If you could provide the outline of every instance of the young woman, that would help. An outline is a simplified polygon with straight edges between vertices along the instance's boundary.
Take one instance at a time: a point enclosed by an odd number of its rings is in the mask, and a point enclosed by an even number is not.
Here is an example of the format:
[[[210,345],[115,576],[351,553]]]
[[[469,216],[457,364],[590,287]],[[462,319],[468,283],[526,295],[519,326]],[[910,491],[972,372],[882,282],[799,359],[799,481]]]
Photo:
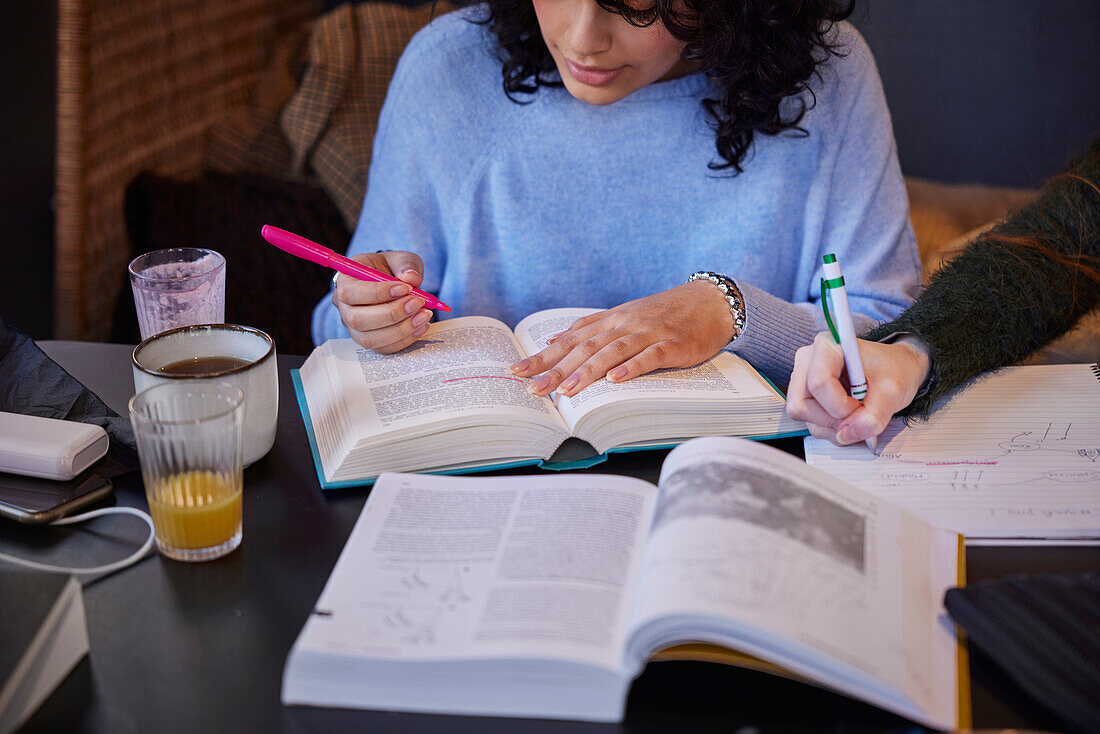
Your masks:
[[[843,355],[827,334],[819,334],[812,345],[798,350],[786,405],[790,416],[807,422],[812,434],[843,445],[878,436],[895,413],[927,415],[936,400],[982,372],[1018,362],[1071,329],[1078,320],[1100,306],[1100,136],[1084,154],[1071,163],[1067,171],[1049,181],[1039,198],[970,243],[960,256],[934,275],[916,303],[896,320],[876,328],[858,343],[869,386],[862,404],[849,396],[842,381]],[[903,334],[891,344],[879,342]]]
[[[431,313],[408,290],[415,285],[436,294],[459,314],[491,315],[513,325],[533,310],[582,305],[607,309],[577,322],[544,351],[511,367],[536,394],[575,394],[597,379],[625,380],[657,368],[694,365],[728,347],[777,382],[787,384],[795,351],[824,326],[818,301],[822,254],[835,252],[843,263],[858,326],[895,317],[915,296],[920,270],[889,118],[873,59],[860,36],[843,21],[852,7],[836,0],[789,3],[772,0],[658,0],[655,4],[621,0],[500,0],[438,18],[414,38],[399,61],[379,122],[364,207],[349,250],[360,262],[396,275],[402,284],[356,282],[344,277],[312,317],[314,341],[349,335],[364,347],[387,353],[403,349],[425,333]]]

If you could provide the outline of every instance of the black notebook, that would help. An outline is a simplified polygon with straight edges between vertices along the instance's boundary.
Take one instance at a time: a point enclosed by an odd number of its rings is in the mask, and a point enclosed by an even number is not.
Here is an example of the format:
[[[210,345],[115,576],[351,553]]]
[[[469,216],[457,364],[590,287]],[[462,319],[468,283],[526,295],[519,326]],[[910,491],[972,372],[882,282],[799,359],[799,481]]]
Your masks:
[[[1100,572],[1082,575],[1018,576],[996,581],[980,582],[966,588],[949,589],[945,595],[945,606],[953,618],[965,631],[971,643],[985,653],[1025,692],[1060,718],[1076,732],[1100,732]]]
[[[22,725],[46,699],[89,650],[81,588],[75,577],[28,571],[0,571],[0,627],[3,633],[0,648],[0,734],[7,734]]]

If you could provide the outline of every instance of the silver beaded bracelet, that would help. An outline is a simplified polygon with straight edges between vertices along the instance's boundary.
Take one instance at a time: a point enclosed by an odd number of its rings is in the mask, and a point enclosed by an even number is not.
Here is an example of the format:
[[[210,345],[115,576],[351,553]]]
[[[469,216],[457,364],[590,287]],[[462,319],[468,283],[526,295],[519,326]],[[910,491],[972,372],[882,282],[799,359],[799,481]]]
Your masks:
[[[742,294],[734,281],[725,275],[709,271],[697,271],[690,276],[688,282],[696,281],[701,279],[709,281],[719,288],[729,305],[734,324],[732,335],[730,341],[736,340],[740,336],[744,329],[746,321],[746,309]]]

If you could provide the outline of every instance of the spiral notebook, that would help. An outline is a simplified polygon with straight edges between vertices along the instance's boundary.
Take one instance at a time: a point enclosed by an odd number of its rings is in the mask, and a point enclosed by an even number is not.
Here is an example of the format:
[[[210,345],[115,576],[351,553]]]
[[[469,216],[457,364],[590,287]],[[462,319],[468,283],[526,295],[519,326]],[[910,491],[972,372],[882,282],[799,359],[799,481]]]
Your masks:
[[[877,457],[863,444],[839,448],[821,439],[806,438],[805,449],[807,463],[900,505],[930,523],[974,538],[1019,539],[1100,539],[1100,364],[1013,366],[979,378],[943,399],[926,422],[894,419],[880,437]]]

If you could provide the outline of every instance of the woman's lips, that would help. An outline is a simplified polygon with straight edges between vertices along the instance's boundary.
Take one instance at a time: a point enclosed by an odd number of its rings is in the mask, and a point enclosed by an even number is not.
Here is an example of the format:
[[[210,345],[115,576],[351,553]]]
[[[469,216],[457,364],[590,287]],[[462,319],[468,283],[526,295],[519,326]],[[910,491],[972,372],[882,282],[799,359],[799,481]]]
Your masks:
[[[566,58],[567,66],[572,77],[583,84],[593,86],[602,86],[611,83],[622,71],[625,67],[621,66],[613,69],[585,66],[580,65]]]

